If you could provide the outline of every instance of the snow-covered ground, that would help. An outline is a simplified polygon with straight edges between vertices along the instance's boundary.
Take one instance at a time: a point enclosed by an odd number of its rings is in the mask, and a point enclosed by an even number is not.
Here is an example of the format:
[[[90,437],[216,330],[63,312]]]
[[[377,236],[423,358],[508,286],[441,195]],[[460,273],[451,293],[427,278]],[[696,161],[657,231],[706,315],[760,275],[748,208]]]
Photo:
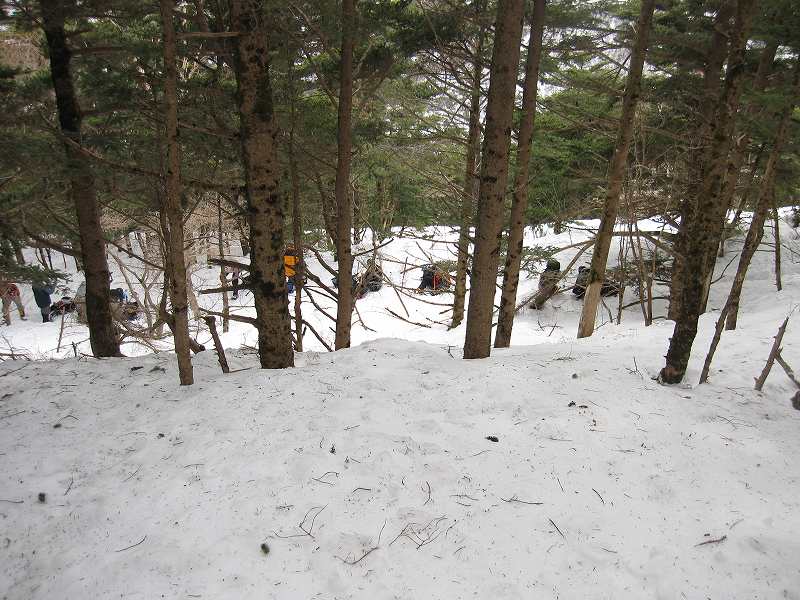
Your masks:
[[[459,360],[464,328],[416,327],[390,316],[384,307],[406,315],[390,287],[359,301],[360,316],[373,331],[354,327],[355,348],[331,354],[311,350],[297,356],[297,368],[270,372],[257,369],[257,358],[243,349],[228,351],[233,373],[223,376],[210,351],[195,357],[196,385],[180,389],[173,355],[165,352],[123,359],[70,358],[37,362],[9,361],[0,364],[0,595],[7,599],[95,598],[305,598],[336,599],[575,598],[800,599],[800,412],[791,409],[792,386],[777,364],[761,394],[752,390],[779,324],[800,300],[800,260],[788,249],[784,254],[783,292],[772,284],[772,253],[759,251],[745,290],[738,331],[725,333],[707,386],[694,384],[736,262],[712,291],[709,314],[703,317],[686,385],[667,387],[654,383],[672,328],[664,319],[645,329],[637,307],[626,310],[621,324],[605,324],[591,339],[574,340],[580,304],[564,293],[542,312],[523,311],[515,326],[514,346],[480,362]],[[59,326],[16,322],[3,331],[13,344],[39,356],[52,355]],[[800,369],[800,327],[791,319],[783,344],[786,361]],[[439,307],[404,297],[412,321],[441,320]],[[252,338],[247,325],[235,324],[225,340],[230,349]],[[385,251],[401,259],[417,245],[404,239]],[[568,244],[569,234],[536,239],[542,244]],[[796,249],[796,234],[787,228],[783,238]],[[81,336],[80,327],[71,324],[64,334]],[[397,282],[403,265],[386,271]],[[196,274],[214,282],[213,270]],[[523,294],[536,286],[533,278],[525,283]]]

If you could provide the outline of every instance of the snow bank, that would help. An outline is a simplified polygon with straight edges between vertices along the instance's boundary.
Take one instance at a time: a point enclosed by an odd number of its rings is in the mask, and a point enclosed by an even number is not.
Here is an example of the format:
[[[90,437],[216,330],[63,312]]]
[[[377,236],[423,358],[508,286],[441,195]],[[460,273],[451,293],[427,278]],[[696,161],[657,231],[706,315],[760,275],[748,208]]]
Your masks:
[[[747,358],[722,357],[720,385],[668,388],[652,382],[671,329],[663,324],[619,338],[509,350],[483,361],[460,361],[438,346],[398,340],[378,340],[338,354],[299,354],[297,368],[279,372],[259,371],[253,355],[232,356],[233,375],[220,374],[209,352],[197,358],[197,385],[179,389],[173,359],[167,355],[97,361],[92,359],[0,365],[2,389],[0,432],[2,550],[0,588],[7,599],[99,598],[560,598],[799,598],[800,582],[799,437],[800,413],[791,409],[776,372],[762,395],[750,389],[768,349],[770,332],[751,340]]]

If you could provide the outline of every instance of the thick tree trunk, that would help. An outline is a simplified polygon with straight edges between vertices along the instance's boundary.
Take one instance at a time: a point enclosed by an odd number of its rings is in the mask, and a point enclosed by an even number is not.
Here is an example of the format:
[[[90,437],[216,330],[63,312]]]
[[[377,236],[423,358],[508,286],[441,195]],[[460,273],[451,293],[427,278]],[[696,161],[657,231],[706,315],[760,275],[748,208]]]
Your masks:
[[[481,169],[474,257],[470,283],[470,299],[468,308],[464,352],[465,359],[484,358],[490,356],[492,322],[508,172],[508,161],[517,73],[519,63],[524,1],[520,0],[499,0],[497,7],[496,31],[492,58]]]
[[[294,284],[295,288],[294,303],[295,337],[295,349],[298,353],[303,351],[303,322],[301,305],[305,265],[303,258],[303,241],[302,216],[300,198],[300,186],[295,146],[296,110],[296,97],[294,64],[294,56],[289,56],[288,61],[288,73],[290,104],[290,126],[288,146],[288,153],[291,184],[292,214],[292,225],[293,243],[298,260],[295,266]]]
[[[283,368],[293,366],[294,360],[283,257],[284,203],[280,195],[279,172],[276,145],[277,130],[274,121],[269,52],[269,34],[263,4],[258,0],[231,0],[232,29],[238,32],[235,58],[243,160],[244,164],[251,251],[250,273],[257,317],[259,355],[261,368]]]
[[[665,383],[678,383],[684,378],[702,309],[704,282],[708,274],[706,257],[708,252],[715,253],[720,239],[723,217],[727,206],[722,205],[721,191],[729,154],[732,143],[733,126],[738,106],[743,76],[744,53],[756,0],[738,0],[736,10],[734,26],[730,29],[729,56],[723,93],[717,105],[712,141],[704,161],[704,174],[692,220],[680,226],[689,228],[683,260],[684,264],[681,282],[680,310],[676,316],[674,330],[666,357],[665,367],[660,371],[659,380]]]
[[[335,188],[336,210],[336,240],[338,295],[335,341],[335,350],[350,347],[350,338],[352,314],[354,304],[352,292],[352,241],[351,236],[353,221],[352,203],[349,189],[352,137],[351,127],[353,82],[353,57],[355,17],[355,0],[342,0],[342,40],[340,64],[340,85],[337,134],[338,142],[338,153]]]
[[[538,89],[539,67],[541,59],[546,0],[534,0],[531,16],[531,30],[526,61],[525,79],[523,91],[521,121],[518,134],[516,165],[506,257],[497,330],[495,337],[495,347],[502,348],[510,345],[514,317],[516,312],[516,303],[528,200],[528,180],[536,111],[536,101]]]
[[[741,294],[749,266],[762,240],[765,221],[774,203],[776,172],[782,149],[786,141],[790,122],[796,99],[792,98],[781,116],[779,125],[774,138],[773,147],[766,165],[758,200],[751,224],[746,237],[729,295],[716,323],[714,335],[700,377],[700,383],[706,383],[712,360],[721,337],[724,323],[727,329],[735,329]],[[797,60],[794,71],[794,96],[800,95],[800,76],[800,60]]]
[[[481,130],[480,115],[481,86],[483,69],[482,53],[486,34],[485,29],[481,27],[478,34],[473,59],[469,114],[464,177],[459,232],[457,264],[454,288],[454,297],[451,329],[458,326],[463,322],[467,284],[467,276],[471,238],[470,231],[475,219],[474,207],[478,181],[476,174],[477,158],[480,151]]]
[[[94,177],[86,157],[74,146],[82,143],[81,128],[82,115],[78,104],[70,69],[71,54],[67,44],[64,26],[65,18],[63,2],[59,0],[41,0],[41,13],[49,54],[51,76],[54,88],[61,132],[65,139],[65,148],[70,184],[70,196],[76,210],[81,246],[81,261],[86,280],[86,308],[92,353],[98,357],[120,356],[119,342],[110,305],[109,280],[109,269],[106,254],[105,241],[100,221],[100,212],[97,201]]]
[[[712,36],[707,50],[702,93],[698,107],[696,151],[689,153],[690,159],[687,166],[688,184],[681,207],[680,226],[675,239],[675,252],[672,270],[668,319],[676,320],[680,307],[684,269],[684,257],[687,251],[689,231],[683,224],[693,222],[699,192],[699,187],[704,177],[704,163],[703,158],[711,146],[711,138],[715,122],[715,109],[719,101],[721,86],[720,74],[727,54],[729,26],[735,0],[724,0],[714,20]]]
[[[160,210],[165,213],[167,227],[164,232],[165,244],[170,259],[168,263],[171,268],[169,292],[174,321],[173,333],[181,385],[193,385],[193,372],[189,344],[187,280],[184,245],[183,211],[181,205],[182,188],[180,178],[180,161],[178,135],[177,90],[177,46],[173,20],[174,0],[160,0],[160,7],[163,34],[164,86],[165,138],[167,152],[165,167],[165,192]]]
[[[617,216],[629,150],[634,128],[634,119],[641,88],[641,75],[648,43],[655,0],[643,0],[636,28],[636,39],[631,57],[617,139],[613,156],[609,166],[607,189],[601,220],[595,243],[578,331],[577,338],[588,337],[592,335],[604,280],[609,251]]]

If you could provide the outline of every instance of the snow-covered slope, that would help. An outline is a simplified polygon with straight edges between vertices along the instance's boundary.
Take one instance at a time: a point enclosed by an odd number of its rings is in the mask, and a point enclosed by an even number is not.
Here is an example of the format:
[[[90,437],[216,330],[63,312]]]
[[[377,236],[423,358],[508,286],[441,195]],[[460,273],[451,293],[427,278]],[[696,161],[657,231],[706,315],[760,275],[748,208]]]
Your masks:
[[[800,413],[790,407],[791,385],[777,365],[761,394],[752,390],[778,325],[800,297],[800,268],[789,255],[784,261],[784,291],[773,290],[770,253],[758,253],[753,278],[746,288],[739,330],[724,335],[709,385],[694,386],[716,314],[704,315],[686,386],[663,387],[651,379],[662,365],[672,324],[662,320],[644,329],[633,311],[587,340],[573,340],[579,304],[565,296],[537,315],[525,314],[515,330],[537,332],[548,344],[517,346],[480,361],[460,361],[457,334],[419,327],[432,343],[395,339],[367,340],[349,351],[298,354],[296,369],[260,371],[255,355],[230,351],[232,374],[222,375],[210,351],[196,357],[196,385],[180,389],[172,354],[122,358],[0,363],[0,597],[5,599],[104,598],[454,599],[459,598],[800,599]],[[791,320],[784,344],[787,362],[800,366],[800,326]],[[712,296],[712,308],[720,305],[724,282]]]

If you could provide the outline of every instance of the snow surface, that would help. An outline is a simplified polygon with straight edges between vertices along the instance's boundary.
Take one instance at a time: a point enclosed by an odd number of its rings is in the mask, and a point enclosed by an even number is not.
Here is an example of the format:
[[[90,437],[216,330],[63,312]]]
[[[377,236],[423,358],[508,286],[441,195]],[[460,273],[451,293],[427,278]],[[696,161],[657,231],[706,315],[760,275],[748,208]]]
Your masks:
[[[395,292],[387,288],[358,302],[363,319],[376,333],[355,327],[357,347],[331,354],[311,351],[297,355],[296,369],[263,372],[247,350],[228,351],[233,373],[223,376],[211,351],[195,356],[195,386],[178,387],[175,358],[168,352],[118,359],[67,358],[56,361],[0,363],[0,597],[7,599],[98,598],[307,598],[334,599],[577,598],[800,599],[800,413],[790,408],[791,384],[776,364],[762,393],[751,390],[780,323],[800,299],[796,233],[785,230],[784,291],[774,291],[769,248],[758,254],[745,290],[739,330],[724,333],[709,385],[695,386],[714,321],[736,263],[712,290],[710,313],[704,316],[685,386],[660,386],[651,379],[661,366],[673,324],[662,320],[644,329],[638,307],[627,309],[621,325],[605,324],[591,339],[574,340],[580,304],[564,294],[543,311],[525,311],[515,325],[515,346],[478,362],[459,360],[463,329],[413,327],[386,314]],[[10,342],[40,357],[52,356],[59,324],[21,323],[2,330]],[[786,361],[800,369],[800,330],[791,319],[783,344]],[[417,302],[411,320],[437,319],[440,308]],[[251,333],[238,323],[226,337],[229,348]],[[66,333],[80,338],[81,328],[72,324]],[[369,339],[387,334],[408,339]]]

